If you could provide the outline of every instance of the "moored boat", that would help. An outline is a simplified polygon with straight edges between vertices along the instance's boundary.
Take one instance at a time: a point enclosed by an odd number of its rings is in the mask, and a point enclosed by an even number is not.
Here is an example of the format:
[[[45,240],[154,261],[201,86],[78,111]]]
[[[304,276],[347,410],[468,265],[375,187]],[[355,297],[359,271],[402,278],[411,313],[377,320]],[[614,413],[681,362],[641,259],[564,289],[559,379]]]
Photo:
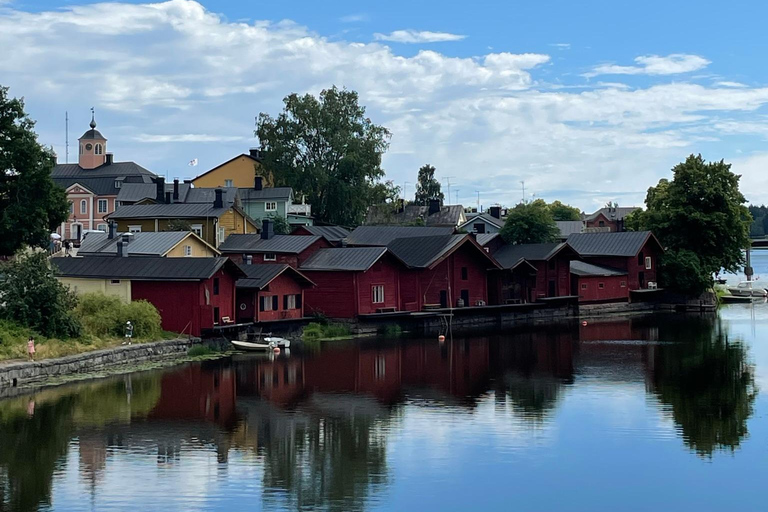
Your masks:
[[[733,296],[740,297],[764,297],[768,296],[768,291],[761,286],[756,286],[754,281],[742,281],[737,286],[728,288],[728,290]]]

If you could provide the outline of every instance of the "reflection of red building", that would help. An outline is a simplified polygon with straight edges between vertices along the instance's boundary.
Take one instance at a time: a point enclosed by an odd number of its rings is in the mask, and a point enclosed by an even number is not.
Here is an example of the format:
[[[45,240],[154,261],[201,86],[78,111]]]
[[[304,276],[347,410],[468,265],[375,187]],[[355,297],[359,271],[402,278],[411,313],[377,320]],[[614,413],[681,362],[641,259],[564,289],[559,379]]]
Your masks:
[[[278,404],[287,405],[295,402],[304,395],[305,383],[304,372],[304,364],[302,359],[286,358],[275,358],[277,359],[263,361],[255,365],[250,362],[239,365],[237,369],[238,377],[238,394],[242,396],[258,396]]]
[[[458,340],[441,344],[431,342],[409,343],[403,348],[403,384],[410,387],[427,387],[440,390],[450,395],[462,397],[471,396],[483,391],[488,377],[490,352],[487,338],[486,339]]]

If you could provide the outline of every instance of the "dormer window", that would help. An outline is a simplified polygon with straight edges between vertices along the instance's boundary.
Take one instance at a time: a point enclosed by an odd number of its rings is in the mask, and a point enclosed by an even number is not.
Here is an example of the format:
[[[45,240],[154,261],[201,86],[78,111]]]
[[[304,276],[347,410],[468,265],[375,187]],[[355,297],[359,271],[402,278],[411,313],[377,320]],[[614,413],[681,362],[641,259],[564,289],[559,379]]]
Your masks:
[[[98,155],[102,155],[103,153],[103,148],[102,144],[98,144],[98,142],[95,146],[95,154]]]
[[[114,183],[114,187],[118,189],[121,188],[122,184],[122,181],[120,180],[116,180]]]

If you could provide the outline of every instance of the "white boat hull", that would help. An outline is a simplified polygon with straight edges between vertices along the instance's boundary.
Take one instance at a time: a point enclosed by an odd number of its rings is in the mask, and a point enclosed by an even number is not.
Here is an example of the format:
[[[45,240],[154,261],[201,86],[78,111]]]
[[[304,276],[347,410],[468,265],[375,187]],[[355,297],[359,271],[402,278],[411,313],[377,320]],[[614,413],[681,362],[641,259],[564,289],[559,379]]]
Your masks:
[[[230,343],[237,348],[241,350],[252,351],[264,351],[269,350],[273,348],[270,344],[266,343],[257,343],[241,341],[231,340]]]

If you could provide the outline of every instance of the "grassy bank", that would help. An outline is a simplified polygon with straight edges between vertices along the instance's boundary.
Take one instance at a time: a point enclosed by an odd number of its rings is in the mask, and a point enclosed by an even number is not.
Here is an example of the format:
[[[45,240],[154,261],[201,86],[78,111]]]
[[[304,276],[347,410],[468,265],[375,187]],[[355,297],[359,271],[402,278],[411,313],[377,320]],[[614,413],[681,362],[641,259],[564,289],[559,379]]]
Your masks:
[[[311,322],[304,328],[303,335],[303,339],[306,341],[323,341],[348,339],[353,337],[351,332],[348,326],[344,324],[329,322],[325,323]]]

